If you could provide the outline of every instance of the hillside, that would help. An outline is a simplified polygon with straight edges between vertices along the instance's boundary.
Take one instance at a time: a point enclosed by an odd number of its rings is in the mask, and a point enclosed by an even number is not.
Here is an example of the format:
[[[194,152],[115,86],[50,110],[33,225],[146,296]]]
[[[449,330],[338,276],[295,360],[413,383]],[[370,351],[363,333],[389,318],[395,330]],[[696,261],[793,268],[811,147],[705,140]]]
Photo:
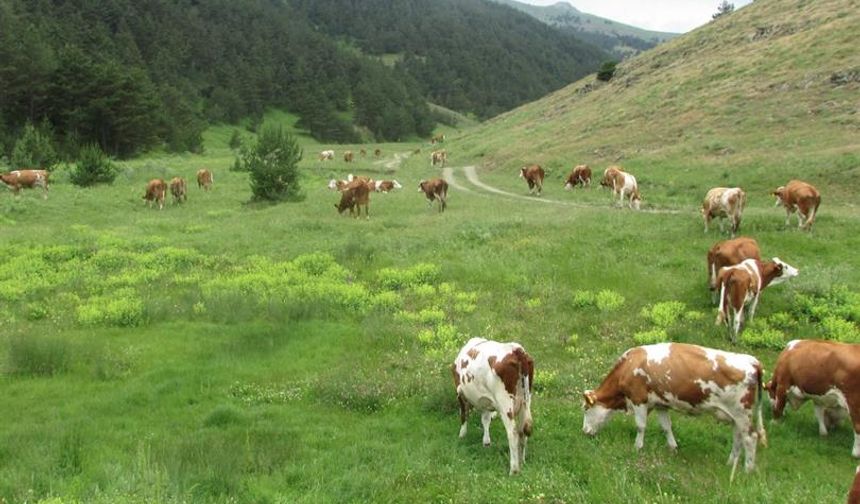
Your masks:
[[[582,12],[567,2],[558,2],[552,5],[544,6],[532,5],[513,0],[492,0],[526,13],[547,24],[574,35],[608,52],[619,59],[632,56],[678,36],[679,34],[646,30]]]
[[[457,145],[468,155],[482,156],[484,167],[511,169],[526,160],[562,167],[585,162],[601,168],[617,161],[648,178],[687,169],[702,174],[697,184],[714,184],[729,177],[735,183],[766,187],[781,181],[771,175],[775,168],[793,167],[798,177],[810,178],[828,187],[828,197],[854,201],[855,196],[844,189],[860,180],[858,94],[860,87],[860,54],[856,49],[856,28],[860,22],[860,10],[854,0],[828,0],[817,2],[762,0],[619,65],[614,78],[606,85],[589,76],[545,98],[498,117],[463,136]]]

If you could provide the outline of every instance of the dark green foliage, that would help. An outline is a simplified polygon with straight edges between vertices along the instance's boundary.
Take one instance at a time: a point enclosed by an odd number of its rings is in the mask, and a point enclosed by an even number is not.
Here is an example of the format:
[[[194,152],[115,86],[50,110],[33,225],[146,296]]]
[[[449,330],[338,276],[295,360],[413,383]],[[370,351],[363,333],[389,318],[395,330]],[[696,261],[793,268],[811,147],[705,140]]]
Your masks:
[[[298,200],[302,198],[299,181],[298,164],[302,157],[302,151],[293,137],[279,126],[268,126],[263,128],[257,140],[256,144],[243,152],[242,159],[243,171],[250,172],[250,184],[254,199],[271,201],[288,200]]]
[[[597,74],[597,79],[601,81],[607,81],[611,80],[614,75],[616,67],[618,62],[614,61],[605,61],[601,66]]]
[[[723,0],[719,6],[716,13],[712,15],[712,19],[716,19],[722,16],[733,12],[735,8],[733,3],[729,3],[727,0]]]
[[[79,158],[75,166],[70,173],[70,181],[74,184],[80,186],[90,186],[104,183],[109,184],[113,182],[117,174],[117,169],[111,161],[96,144],[90,144],[83,147],[80,151]]]
[[[235,150],[239,149],[243,144],[241,135],[238,130],[234,129],[232,133],[229,141],[229,145],[230,149]]]
[[[21,135],[15,143],[10,160],[13,168],[36,168],[52,170],[59,160],[51,140],[49,125],[45,123],[39,128],[35,127],[27,121]]]

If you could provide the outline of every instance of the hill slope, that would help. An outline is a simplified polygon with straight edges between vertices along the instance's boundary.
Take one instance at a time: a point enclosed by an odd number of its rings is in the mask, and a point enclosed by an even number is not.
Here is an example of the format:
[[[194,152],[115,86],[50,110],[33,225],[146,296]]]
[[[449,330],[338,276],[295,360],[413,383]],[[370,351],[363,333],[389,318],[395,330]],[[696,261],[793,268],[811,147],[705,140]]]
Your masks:
[[[762,0],[619,65],[615,78],[606,85],[588,77],[545,98],[500,116],[470,132],[458,142],[466,155],[484,156],[484,166],[512,168],[527,160],[569,167],[573,163],[590,163],[601,169],[608,163],[620,161],[633,170],[655,175],[678,170],[702,170],[701,184],[717,183],[730,176],[732,183],[759,185],[781,182],[770,175],[772,167],[793,166],[798,177],[811,178],[843,197],[853,196],[844,192],[845,183],[860,183],[858,92],[860,88],[860,54],[856,50],[856,27],[860,22],[860,11],[855,0],[826,0],[818,2]]]
[[[573,34],[581,39],[599,47],[619,58],[629,57],[654,47],[658,44],[679,36],[674,33],[651,31],[621,23],[580,11],[570,4],[565,2],[559,2],[555,4],[546,6],[531,5],[514,0],[493,0],[526,13],[547,24]]]

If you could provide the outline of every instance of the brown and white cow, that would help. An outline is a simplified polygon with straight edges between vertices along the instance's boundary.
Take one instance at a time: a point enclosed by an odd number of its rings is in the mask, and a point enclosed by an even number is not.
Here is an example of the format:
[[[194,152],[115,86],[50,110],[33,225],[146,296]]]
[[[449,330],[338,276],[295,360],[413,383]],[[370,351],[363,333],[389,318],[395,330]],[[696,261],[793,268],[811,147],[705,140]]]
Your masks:
[[[390,191],[397,189],[401,189],[402,185],[396,180],[383,180],[379,181],[376,181],[374,190],[377,192],[387,193]]]
[[[641,200],[636,179],[633,175],[623,171],[619,166],[610,166],[605,170],[601,185],[612,189],[613,195],[619,197],[619,206],[623,206],[623,200],[627,197],[630,208],[638,210],[640,209]]]
[[[319,161],[334,160],[335,152],[334,150],[324,150],[319,153]]]
[[[453,364],[452,371],[460,409],[460,439],[466,436],[469,410],[473,408],[482,411],[481,418],[483,429],[483,444],[488,447],[491,443],[489,429],[492,418],[498,414],[504,425],[508,439],[510,459],[510,475],[518,473],[525,461],[527,441],[532,432],[533,423],[530,406],[534,375],[534,361],[519,343],[501,343],[481,338],[471,338],[461,350]]]
[[[749,355],[733,353],[689,344],[673,343],[662,343],[631,348],[621,355],[614,367],[597,389],[585,392],[583,431],[589,435],[596,435],[614,413],[625,411],[633,413],[637,430],[635,445],[637,451],[643,447],[648,413],[656,409],[661,428],[665,433],[668,446],[673,452],[678,447],[672,431],[669,409],[695,414],[706,412],[712,413],[719,420],[734,423],[734,440],[729,458],[733,477],[742,444],[745,454],[745,470],[754,470],[757,441],[766,446],[766,436],[761,413],[762,367],[758,360]]]
[[[448,184],[444,179],[438,178],[427,180],[423,180],[419,182],[419,191],[424,193],[428,201],[428,205],[432,206],[434,200],[439,200],[439,213],[443,212],[447,206],[447,198]]]
[[[0,174],[0,179],[14,194],[18,195],[21,188],[30,188],[41,187],[43,190],[43,198],[47,199],[48,194],[49,174],[48,170],[41,170],[28,169],[24,170],[16,170]]]
[[[566,190],[570,190],[579,185],[583,187],[590,186],[592,175],[591,169],[586,165],[577,165],[571,172],[566,180],[564,187]]]
[[[445,141],[445,135],[441,133],[432,137],[431,138],[430,143],[434,145],[437,143],[441,143]]]
[[[542,167],[536,164],[521,167],[519,177],[525,179],[529,188],[529,194],[534,194],[536,190],[537,197],[541,195],[545,173]]]
[[[366,149],[362,148],[361,148],[359,152],[359,154],[362,159],[366,157],[367,154]]]
[[[152,179],[147,185],[145,195],[143,196],[144,204],[148,204],[151,209],[153,202],[157,202],[160,210],[164,208],[164,202],[167,190],[167,184],[164,180],[159,178],[160,179]]]
[[[341,191],[341,199],[339,203],[334,205],[342,215],[345,210],[349,209],[351,215],[357,218],[361,216],[361,207],[364,206],[366,219],[369,219],[369,196],[371,191],[368,185],[368,180],[363,177],[357,177],[348,183]]]
[[[731,234],[733,237],[739,228],[743,211],[746,203],[746,197],[745,193],[742,189],[737,187],[732,188],[718,187],[709,190],[704,199],[701,211],[704,219],[705,229],[706,234],[708,231],[710,222],[712,218],[727,218],[731,224]],[[720,230],[723,231],[723,221],[720,219]]]
[[[724,267],[717,271],[717,284],[720,292],[718,314],[716,320],[717,325],[726,324],[732,342],[735,342],[744,325],[744,309],[748,312],[749,321],[753,319],[762,290],[772,284],[778,284],[798,275],[797,269],[775,257],[771,262],[765,262],[755,259],[747,259],[736,265]]]
[[[430,155],[431,161],[431,166],[434,166],[440,163],[443,167],[447,160],[447,150],[438,150],[436,151],[432,151]]]
[[[798,219],[798,228],[810,230],[813,223],[821,201],[820,192],[813,186],[805,182],[797,180],[792,180],[787,185],[778,187],[772,194],[776,197],[776,206],[782,205],[785,209],[786,213],[785,225],[788,226],[791,214],[796,212]]]
[[[187,185],[185,179],[178,177],[174,177],[170,182],[170,191],[173,197],[174,204],[180,202],[187,201]]]
[[[344,154],[344,162],[351,163],[354,159],[354,155],[352,151],[345,151]]]
[[[723,267],[736,265],[746,259],[752,259],[761,260],[759,247],[756,240],[748,237],[741,237],[718,242],[712,246],[707,255],[707,262],[709,283],[709,289],[712,294],[712,302],[717,303],[717,273]]]
[[[377,158],[381,157],[382,156],[382,152],[381,149],[377,148],[376,148],[374,152],[374,157]]]
[[[213,176],[212,172],[207,169],[199,169],[196,175],[198,184],[198,188],[201,188],[208,192],[211,188],[213,183]]]
[[[788,343],[777,359],[772,379],[766,386],[772,404],[774,420],[781,418],[787,403],[797,410],[807,399],[813,402],[815,415],[819,425],[819,435],[824,436],[846,416],[850,417],[854,432],[853,457],[860,457],[860,345],[818,340],[795,340]]]

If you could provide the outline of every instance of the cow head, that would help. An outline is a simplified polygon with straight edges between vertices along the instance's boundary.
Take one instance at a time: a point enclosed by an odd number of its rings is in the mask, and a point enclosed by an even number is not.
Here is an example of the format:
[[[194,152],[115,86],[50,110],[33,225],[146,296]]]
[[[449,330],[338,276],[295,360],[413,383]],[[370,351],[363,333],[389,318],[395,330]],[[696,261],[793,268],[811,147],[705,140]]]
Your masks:
[[[521,170],[519,176],[521,178],[525,178],[527,167],[521,167]]]
[[[425,180],[421,180],[418,185],[419,192],[427,192],[425,188],[427,184],[427,181]]]
[[[774,197],[775,195],[776,201],[774,206],[778,206],[783,203],[784,198],[785,194],[785,186],[781,186],[771,193]]]
[[[596,435],[602,428],[610,418],[614,410],[606,407],[598,402],[596,395],[592,389],[584,392],[583,396],[584,400],[583,406],[584,410],[583,423],[583,432],[590,436]]]
[[[402,187],[402,185],[396,180],[392,180],[393,187],[396,189],[401,189]]]
[[[641,207],[641,197],[637,195],[631,199],[631,202],[632,208],[638,211]]]
[[[775,265],[776,271],[776,276],[771,282],[772,285],[781,283],[791,278],[797,277],[799,273],[798,269],[782,261],[778,257],[774,257],[772,260]]]

